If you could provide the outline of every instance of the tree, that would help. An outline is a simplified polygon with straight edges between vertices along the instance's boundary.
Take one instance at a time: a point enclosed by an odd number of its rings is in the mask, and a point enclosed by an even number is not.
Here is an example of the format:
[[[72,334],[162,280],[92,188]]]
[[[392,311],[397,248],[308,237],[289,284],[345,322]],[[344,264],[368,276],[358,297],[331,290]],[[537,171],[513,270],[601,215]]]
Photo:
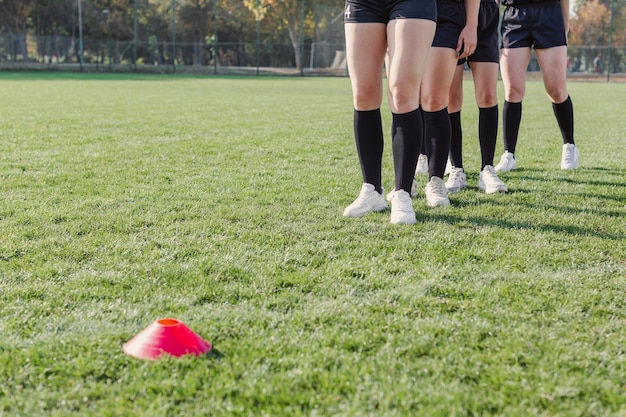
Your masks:
[[[293,48],[296,66],[299,70],[303,68],[300,46],[302,40],[301,35],[303,29],[305,10],[306,4],[305,0],[244,0],[244,5],[255,14],[255,18],[260,21],[266,19],[269,15],[274,22],[271,26],[278,30],[286,29]]]
[[[182,5],[178,14],[181,23],[185,31],[183,40],[192,42],[193,48],[192,61],[194,65],[202,65],[202,47],[205,43],[208,29],[209,14],[212,9],[213,0],[191,0]]]
[[[11,39],[16,45],[19,52],[12,53],[14,61],[20,54],[25,62],[28,60],[27,36],[27,25],[30,19],[30,15],[36,3],[31,0],[0,0],[0,26],[9,32]],[[14,51],[13,46],[9,50]]]
[[[626,46],[626,16],[620,3],[624,0],[584,0],[579,4],[575,16],[571,19],[569,39],[571,48],[585,64],[585,69],[589,69],[590,63],[599,55],[603,64],[608,53],[609,37],[611,32],[611,62],[606,62],[611,72],[623,71],[621,64],[623,56],[618,46]],[[613,13],[611,26],[611,12]],[[612,2],[614,7],[611,11]]]
[[[74,40],[73,36],[76,23],[75,2],[71,0],[36,0],[34,7],[31,13],[32,24],[36,37],[38,53],[47,58],[48,62],[52,62],[54,57],[57,61],[64,61],[72,55]]]
[[[579,5],[576,15],[571,21],[570,26],[569,40],[571,45],[606,45],[608,41],[609,13],[609,9],[599,0],[589,0]]]

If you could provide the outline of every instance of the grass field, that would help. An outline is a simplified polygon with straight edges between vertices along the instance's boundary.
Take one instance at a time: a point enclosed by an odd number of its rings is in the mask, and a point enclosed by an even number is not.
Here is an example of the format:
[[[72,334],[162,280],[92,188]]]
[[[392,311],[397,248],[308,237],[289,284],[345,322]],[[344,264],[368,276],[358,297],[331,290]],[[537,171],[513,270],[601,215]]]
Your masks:
[[[511,191],[505,195],[485,195],[476,188],[479,164],[477,111],[469,81],[463,113],[465,165],[471,187],[451,197],[452,207],[428,209],[422,192],[414,202],[419,222],[413,226],[391,226],[388,212],[347,220],[340,213],[358,194],[361,178],[353,140],[350,86],[347,78],[210,78],[175,76],[0,73],[0,416],[626,416],[626,119],[623,115],[626,84],[570,83],[582,168],[572,171],[560,171],[561,137],[541,82],[529,82],[517,156],[519,170],[500,175]],[[122,345],[158,318],[176,317],[215,346],[208,356],[144,361],[124,355]],[[393,188],[390,138],[385,137],[384,187]],[[385,103],[385,133],[390,132],[390,117]],[[499,135],[496,161],[503,150]],[[423,191],[426,177],[417,177]]]

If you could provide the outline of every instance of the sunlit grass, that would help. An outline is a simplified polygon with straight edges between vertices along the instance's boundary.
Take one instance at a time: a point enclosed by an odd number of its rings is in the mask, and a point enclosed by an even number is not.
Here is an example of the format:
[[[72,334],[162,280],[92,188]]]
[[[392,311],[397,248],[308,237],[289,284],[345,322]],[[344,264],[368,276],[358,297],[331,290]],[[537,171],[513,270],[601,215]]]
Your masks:
[[[414,202],[419,222],[414,226],[391,226],[388,212],[348,220],[340,215],[360,189],[360,172],[353,143],[350,86],[347,78],[209,78],[174,76],[20,74],[0,73],[0,338],[0,415],[116,415],[166,416],[178,415],[515,416],[623,416],[626,412],[626,334],[623,330],[626,313],[626,180],[625,119],[619,116],[626,85],[570,83],[576,114],[576,136],[581,152],[581,169],[561,172],[559,130],[540,82],[529,82],[517,155],[519,170],[501,175],[511,191],[505,195],[484,195],[476,187],[479,164],[476,109],[471,82],[466,83],[464,158],[470,187],[451,197],[452,208],[428,209],[422,192]],[[159,317],[177,317],[216,347],[211,355],[145,362],[124,355],[121,345]],[[384,187],[393,187],[390,140],[386,137]],[[384,104],[385,134],[390,131],[388,110]]]

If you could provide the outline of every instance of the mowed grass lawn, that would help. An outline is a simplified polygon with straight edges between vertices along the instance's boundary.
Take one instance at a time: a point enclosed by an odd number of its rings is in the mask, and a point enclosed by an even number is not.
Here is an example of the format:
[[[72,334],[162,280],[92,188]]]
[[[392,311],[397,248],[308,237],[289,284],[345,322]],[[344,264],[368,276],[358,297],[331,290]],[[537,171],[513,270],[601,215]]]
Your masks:
[[[451,197],[452,207],[432,209],[424,201],[425,176],[418,177],[421,193],[414,201],[418,222],[415,226],[390,225],[388,211],[350,220],[340,213],[357,195],[362,181],[353,139],[351,90],[348,78],[266,78],[0,73],[0,416],[626,416],[626,119],[623,112],[626,84],[571,83],[581,169],[560,171],[561,138],[541,82],[528,82],[517,156],[519,170],[500,175],[511,191],[504,195],[485,195],[476,188],[479,165],[477,114],[471,82],[467,81],[463,114],[465,164],[470,187]],[[158,318],[178,318],[215,347],[209,355],[145,361],[125,355],[121,346]],[[389,111],[383,104],[385,131],[384,187],[393,188]],[[499,134],[496,162],[503,151]]]

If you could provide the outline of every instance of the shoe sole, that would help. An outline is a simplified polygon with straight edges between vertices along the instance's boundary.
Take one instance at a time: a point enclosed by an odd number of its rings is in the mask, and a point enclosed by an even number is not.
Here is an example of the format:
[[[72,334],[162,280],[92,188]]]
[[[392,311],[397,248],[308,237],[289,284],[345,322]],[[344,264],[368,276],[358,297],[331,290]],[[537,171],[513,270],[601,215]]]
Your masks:
[[[487,189],[487,187],[479,183],[478,188],[487,194],[504,193],[508,192],[508,188],[507,187],[503,187],[505,188],[498,187],[494,189]]]
[[[449,194],[452,194],[460,192],[461,190],[466,188],[467,186],[467,184],[466,184],[459,187],[454,187],[450,188],[446,187],[447,190]]]
[[[505,192],[508,192],[508,189],[496,188],[497,189],[484,190],[486,194],[507,193]]]
[[[496,167],[495,170],[497,172],[509,172],[513,170],[517,169],[517,167],[513,167],[509,168],[509,167],[504,168],[500,168]]]
[[[399,219],[394,221],[395,220],[390,221],[391,224],[406,224],[410,225],[418,223],[416,219],[406,219],[408,220],[403,219]]]
[[[438,202],[430,203],[432,202],[427,202],[427,206],[435,208],[436,207],[446,207],[450,206],[450,202],[449,200],[447,201]]]
[[[561,170],[565,170],[574,169],[578,168],[579,166],[578,162],[574,163],[576,164],[568,165],[561,165]]]
[[[343,215],[344,217],[355,218],[360,218],[364,216],[366,214],[374,212],[381,212],[386,210],[389,208],[385,203],[385,207],[381,206],[374,208],[371,210],[358,214],[348,214],[344,212]]]

